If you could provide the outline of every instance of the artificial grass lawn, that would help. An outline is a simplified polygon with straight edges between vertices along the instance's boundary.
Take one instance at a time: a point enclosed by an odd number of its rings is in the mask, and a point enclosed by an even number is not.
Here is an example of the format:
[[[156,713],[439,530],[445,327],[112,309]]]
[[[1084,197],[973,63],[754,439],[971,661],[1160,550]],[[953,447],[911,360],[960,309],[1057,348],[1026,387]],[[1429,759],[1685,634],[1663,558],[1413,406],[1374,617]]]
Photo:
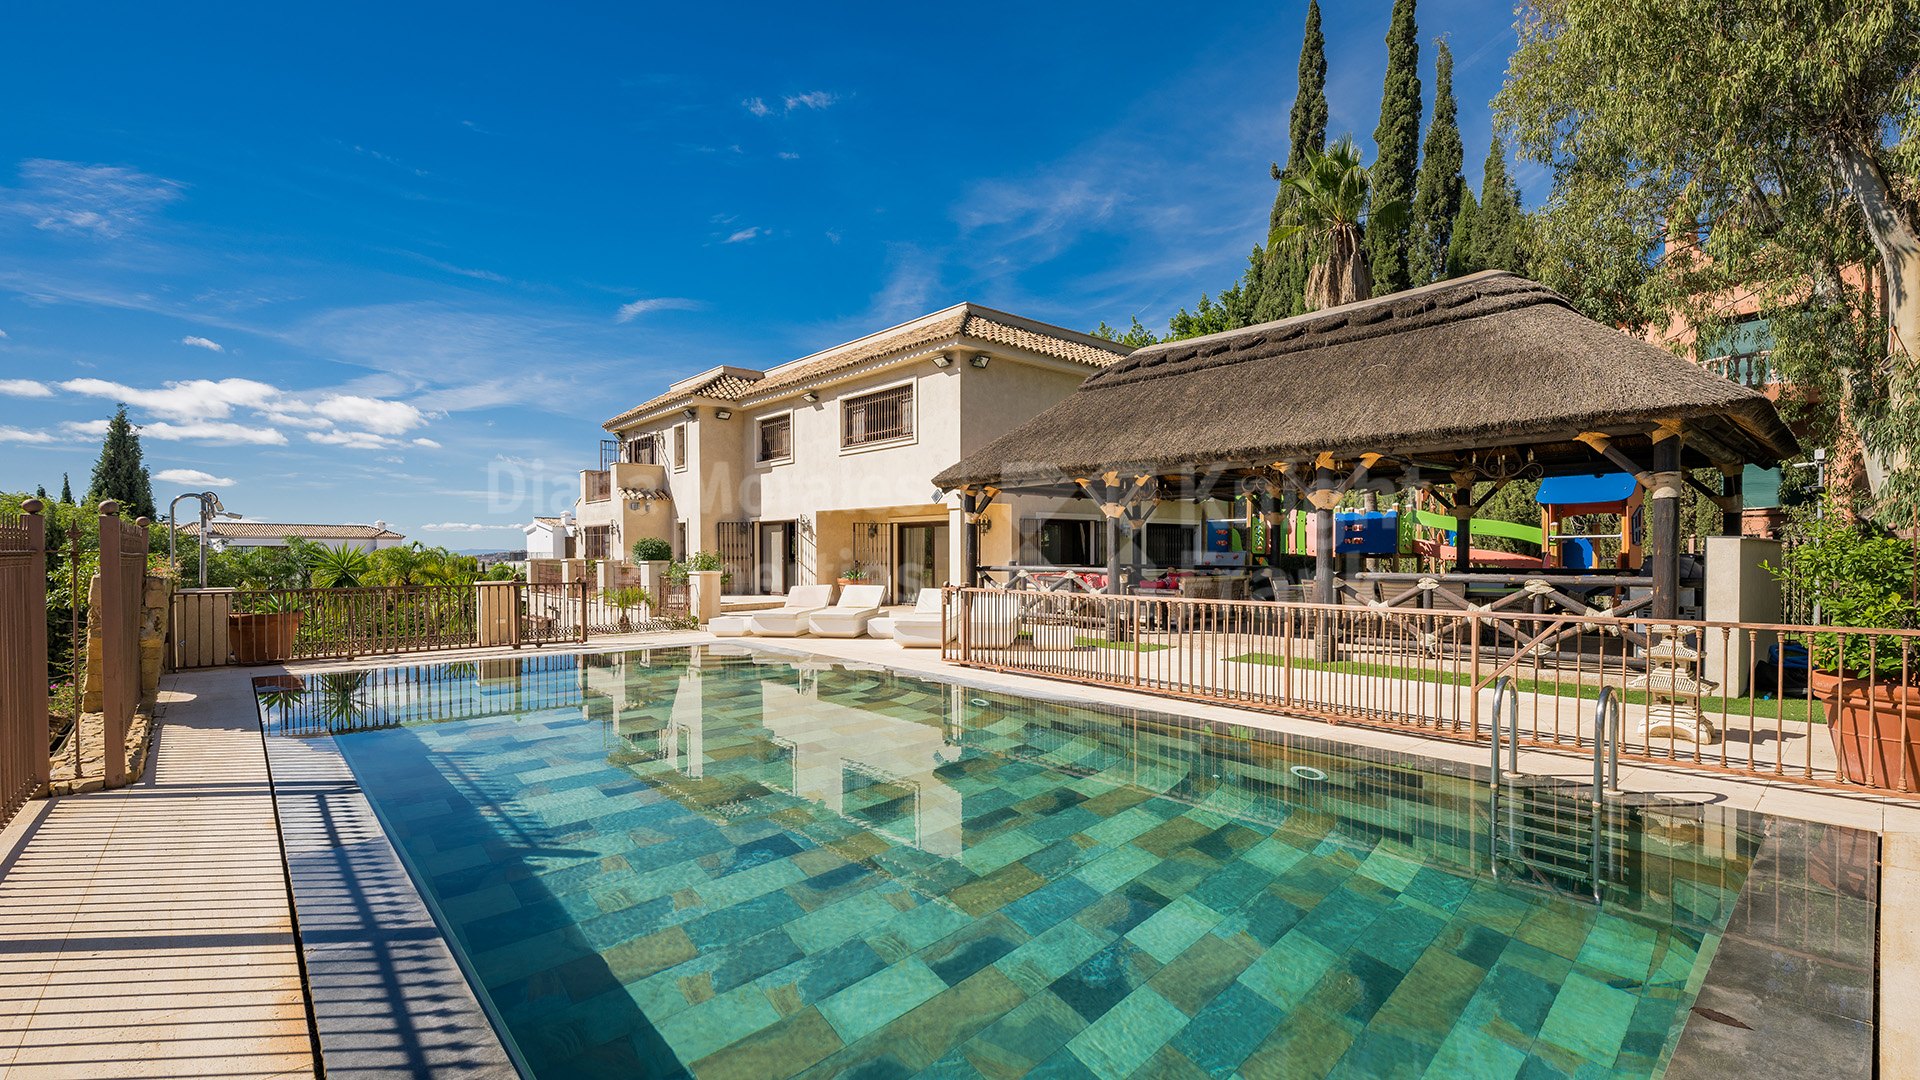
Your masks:
[[[1773,719],[1777,715],[1789,721],[1825,724],[1826,718],[1822,702],[1798,697],[1780,699],[1703,696],[1698,701],[1703,712],[1722,713],[1741,718],[1751,713],[1757,718]],[[1386,677],[1446,685],[1464,686],[1470,683],[1472,677],[1463,672],[1365,664],[1353,661],[1321,661],[1296,657],[1291,661],[1296,668],[1337,673]],[[1596,686],[1554,682],[1550,680],[1515,679],[1515,686],[1524,695],[1542,695],[1597,699],[1601,688]],[[1230,661],[1278,666],[1286,662],[1284,657],[1257,651],[1226,658]],[[1623,704],[1645,704],[1650,699],[1644,691],[1617,691]]]
[[[1153,652],[1172,648],[1170,644],[1126,641],[1117,641],[1085,636],[1076,636],[1074,643],[1075,647],[1088,648],[1086,647],[1130,651]],[[1031,639],[1031,633],[1023,632],[1016,636],[1021,639]]]

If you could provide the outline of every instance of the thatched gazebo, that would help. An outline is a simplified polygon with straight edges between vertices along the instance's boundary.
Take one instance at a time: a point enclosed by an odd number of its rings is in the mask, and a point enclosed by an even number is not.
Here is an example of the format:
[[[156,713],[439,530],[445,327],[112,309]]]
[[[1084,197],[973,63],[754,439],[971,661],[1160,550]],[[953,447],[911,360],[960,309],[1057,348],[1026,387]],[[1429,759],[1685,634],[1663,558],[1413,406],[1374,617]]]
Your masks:
[[[1509,273],[1493,271],[1222,334],[1146,347],[1090,378],[1073,395],[935,477],[976,513],[1001,490],[1085,494],[1108,518],[1109,589],[1122,589],[1121,539],[1166,498],[1299,499],[1312,509],[1317,550],[1315,600],[1334,600],[1333,509],[1355,484],[1366,481],[1427,488],[1447,497],[1457,525],[1457,550],[1470,554],[1475,484],[1618,469],[1636,475],[1648,495],[1648,554],[1654,618],[1673,618],[1678,596],[1679,494],[1690,483],[1715,501],[1737,533],[1742,465],[1774,466],[1799,448],[1767,397],[1579,313],[1554,290]],[[1715,468],[1723,479],[1712,491],[1688,473]],[[969,551],[964,579],[977,582],[977,553]]]

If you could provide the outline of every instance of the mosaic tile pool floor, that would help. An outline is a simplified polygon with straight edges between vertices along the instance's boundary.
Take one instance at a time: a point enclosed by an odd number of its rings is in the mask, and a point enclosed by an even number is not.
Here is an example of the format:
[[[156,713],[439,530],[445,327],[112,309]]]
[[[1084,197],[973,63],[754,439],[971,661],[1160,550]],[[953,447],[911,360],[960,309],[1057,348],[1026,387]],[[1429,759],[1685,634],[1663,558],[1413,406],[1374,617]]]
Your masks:
[[[1486,785],[1405,755],[1330,753],[1320,743],[1210,733],[1176,718],[1025,699],[857,666],[717,647],[415,667],[323,677],[267,697],[268,724],[289,732],[329,729],[527,1070],[536,1077],[637,1076],[761,1077],[1657,1077],[1680,1031],[1757,847],[1750,816],[1701,808],[1617,807],[1604,825],[1603,904],[1580,895],[1593,881],[1553,870],[1560,847],[1583,850],[1592,832],[1541,830],[1494,873]]]

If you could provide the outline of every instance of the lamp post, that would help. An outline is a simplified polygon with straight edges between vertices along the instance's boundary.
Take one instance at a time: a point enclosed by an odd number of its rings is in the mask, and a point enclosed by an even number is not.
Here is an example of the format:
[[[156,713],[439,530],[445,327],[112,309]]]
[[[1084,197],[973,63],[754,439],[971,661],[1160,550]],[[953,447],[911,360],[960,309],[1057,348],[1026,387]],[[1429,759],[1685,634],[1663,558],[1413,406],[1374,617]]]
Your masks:
[[[177,508],[182,500],[195,499],[199,506],[199,549],[198,584],[200,588],[206,588],[208,533],[211,521],[216,516],[237,520],[241,515],[226,511],[217,493],[211,491],[184,493],[174,498],[169,505],[168,547],[169,565],[176,565]]]

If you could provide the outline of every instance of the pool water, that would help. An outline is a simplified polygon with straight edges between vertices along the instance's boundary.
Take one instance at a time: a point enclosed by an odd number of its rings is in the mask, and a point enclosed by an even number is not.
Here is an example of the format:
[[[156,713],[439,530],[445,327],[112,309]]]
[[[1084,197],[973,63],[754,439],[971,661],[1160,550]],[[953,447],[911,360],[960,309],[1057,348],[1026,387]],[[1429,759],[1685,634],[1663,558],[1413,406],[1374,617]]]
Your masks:
[[[290,734],[330,731],[515,1052],[534,1077],[641,1076],[1657,1077],[1675,1043],[1757,847],[1751,815],[1655,804],[1609,807],[1596,833],[1582,792],[1516,786],[1496,805],[1469,769],[1264,733],[1215,731],[1183,718],[1046,701],[788,654],[713,647],[426,666],[311,678],[265,698],[269,726]]]

